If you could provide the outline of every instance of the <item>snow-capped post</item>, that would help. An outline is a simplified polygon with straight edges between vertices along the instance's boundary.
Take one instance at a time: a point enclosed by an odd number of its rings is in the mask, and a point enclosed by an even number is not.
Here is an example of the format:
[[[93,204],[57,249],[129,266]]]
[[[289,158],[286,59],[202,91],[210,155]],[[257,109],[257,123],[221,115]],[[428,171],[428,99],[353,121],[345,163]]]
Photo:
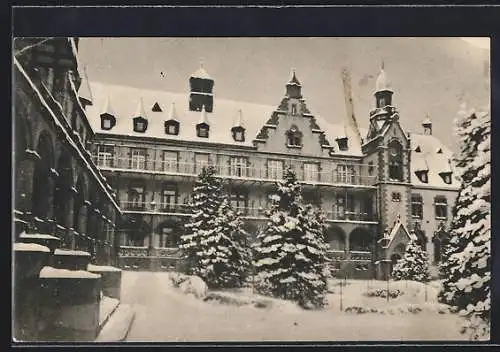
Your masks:
[[[452,214],[450,237],[446,246],[441,268],[443,272],[443,285],[438,297],[440,302],[451,305],[454,309],[469,319],[469,326],[464,327],[464,332],[471,332],[471,338],[477,339],[481,335],[489,335],[490,328],[491,296],[490,284],[491,274],[491,120],[489,108],[485,111],[467,110],[464,105],[456,121],[459,144],[459,152],[455,157],[455,170],[461,182],[459,193]]]

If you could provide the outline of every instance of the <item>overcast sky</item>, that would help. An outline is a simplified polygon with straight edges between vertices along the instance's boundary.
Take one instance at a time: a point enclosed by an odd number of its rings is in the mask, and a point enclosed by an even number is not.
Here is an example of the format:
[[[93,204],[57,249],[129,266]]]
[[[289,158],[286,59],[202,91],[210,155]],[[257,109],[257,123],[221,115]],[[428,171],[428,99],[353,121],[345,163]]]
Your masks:
[[[334,123],[342,122],[345,117],[345,108],[340,71],[343,66],[349,66],[351,73],[354,108],[360,127],[368,127],[368,114],[374,103],[373,94],[376,76],[382,63],[395,91],[393,103],[400,111],[401,122],[406,130],[422,132],[421,122],[428,113],[434,122],[433,133],[449,146],[453,147],[452,124],[462,98],[471,105],[482,106],[489,103],[490,93],[489,70],[489,41],[485,39],[463,40],[459,38],[305,38],[81,38],[80,43],[80,59],[87,67],[87,72],[90,80],[177,92],[188,92],[188,79],[190,74],[198,69],[201,59],[207,72],[215,79],[215,97],[252,102],[277,106],[282,98],[291,68],[295,68],[303,87],[303,94],[310,111]]]

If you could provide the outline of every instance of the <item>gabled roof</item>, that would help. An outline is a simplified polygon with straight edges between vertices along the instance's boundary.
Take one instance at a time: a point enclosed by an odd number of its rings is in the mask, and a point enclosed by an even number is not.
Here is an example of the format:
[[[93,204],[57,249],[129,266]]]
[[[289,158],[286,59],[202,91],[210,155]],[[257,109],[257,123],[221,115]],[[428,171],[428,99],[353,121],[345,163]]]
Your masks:
[[[388,239],[383,247],[385,248],[389,248],[392,243],[396,237],[396,236],[401,229],[405,235],[411,240],[417,240],[417,238],[415,234],[411,232],[409,232],[405,225],[401,222],[399,218],[398,218],[395,223],[391,231],[390,231]]]
[[[411,144],[412,148],[411,161],[411,183],[415,186],[431,186],[452,189],[458,189],[460,185],[459,181],[452,177],[451,180],[451,184],[447,184],[439,174],[445,172],[453,172],[452,161],[453,153],[435,137],[431,135],[411,134]],[[423,165],[426,165],[428,170],[428,183],[424,183],[415,175],[415,171],[421,171]],[[412,151],[419,145],[421,152],[419,153]],[[443,153],[437,153],[440,148]]]
[[[134,87],[91,82],[91,88],[94,94],[94,105],[88,107],[87,115],[94,132],[105,135],[153,137],[168,140],[196,141],[229,145],[253,147],[253,141],[261,129],[277,109],[277,106],[265,105],[215,98],[212,113],[205,112],[206,123],[210,125],[211,132],[208,138],[202,138],[197,136],[195,127],[203,116],[200,111],[189,111],[189,94],[134,88]],[[134,132],[130,120],[135,117],[136,103],[141,96],[145,105],[152,106],[157,102],[162,106],[167,106],[175,103],[175,118],[181,125],[179,135],[165,135],[164,130],[164,121],[171,119],[172,110],[168,111],[156,112],[148,118],[148,130],[144,133]],[[343,125],[330,123],[318,116],[314,116],[320,129],[325,132],[327,140],[333,141],[339,136],[345,134]],[[334,149],[334,155],[343,156],[362,156],[360,143],[356,143],[355,132],[348,125],[345,130],[349,138],[349,149],[345,151],[338,151],[338,147]],[[114,110],[113,114],[116,118],[116,124],[111,130],[102,130],[99,116],[107,104],[110,111],[110,101],[112,101]],[[234,141],[231,131],[237,121],[239,109],[242,111],[242,115],[251,117],[243,121],[247,137],[242,143]],[[105,102],[109,96],[109,103]]]

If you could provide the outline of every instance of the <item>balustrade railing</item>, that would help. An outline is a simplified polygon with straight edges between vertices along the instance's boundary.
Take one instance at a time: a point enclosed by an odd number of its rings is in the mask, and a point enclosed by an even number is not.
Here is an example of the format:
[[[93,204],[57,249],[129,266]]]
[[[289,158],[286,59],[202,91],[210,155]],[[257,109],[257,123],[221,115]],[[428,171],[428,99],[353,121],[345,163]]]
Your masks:
[[[104,158],[94,155],[93,157],[96,164],[102,169],[107,169],[112,170],[117,169],[128,170],[143,173],[149,173],[171,175],[181,175],[195,177],[200,173],[203,166],[210,165],[205,163],[177,162],[174,160],[159,160],[159,161],[126,157],[110,157]],[[302,161],[290,162],[290,166],[295,169],[299,182],[307,184],[348,185],[373,186],[377,181],[377,175],[369,175],[364,171],[370,166],[357,164],[351,164],[356,171],[352,173],[346,172],[340,172],[336,170],[318,171],[304,171],[302,168]],[[222,178],[260,180],[274,182],[282,178],[283,168],[275,168],[252,166],[241,164],[233,165],[223,162],[218,164],[212,164],[215,168],[218,175]],[[261,162],[260,165],[265,165],[265,162]]]

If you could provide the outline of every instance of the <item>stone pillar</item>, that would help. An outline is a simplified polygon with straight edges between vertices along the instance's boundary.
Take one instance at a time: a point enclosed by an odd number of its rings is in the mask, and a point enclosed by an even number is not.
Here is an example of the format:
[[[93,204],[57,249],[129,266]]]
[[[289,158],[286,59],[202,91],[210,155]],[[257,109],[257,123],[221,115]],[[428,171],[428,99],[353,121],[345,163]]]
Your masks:
[[[66,205],[64,211],[65,209],[65,222],[66,232],[65,245],[67,248],[74,249],[75,247],[75,241],[73,232],[76,225],[73,223],[74,219],[74,203],[73,198],[75,194],[71,190],[67,190],[66,194],[69,198],[65,201]]]
[[[78,219],[78,231],[80,234],[80,240],[78,244],[78,246],[81,250],[81,247],[83,243],[82,242],[87,233],[87,224],[88,208],[87,204],[83,204],[80,208],[79,210]]]

